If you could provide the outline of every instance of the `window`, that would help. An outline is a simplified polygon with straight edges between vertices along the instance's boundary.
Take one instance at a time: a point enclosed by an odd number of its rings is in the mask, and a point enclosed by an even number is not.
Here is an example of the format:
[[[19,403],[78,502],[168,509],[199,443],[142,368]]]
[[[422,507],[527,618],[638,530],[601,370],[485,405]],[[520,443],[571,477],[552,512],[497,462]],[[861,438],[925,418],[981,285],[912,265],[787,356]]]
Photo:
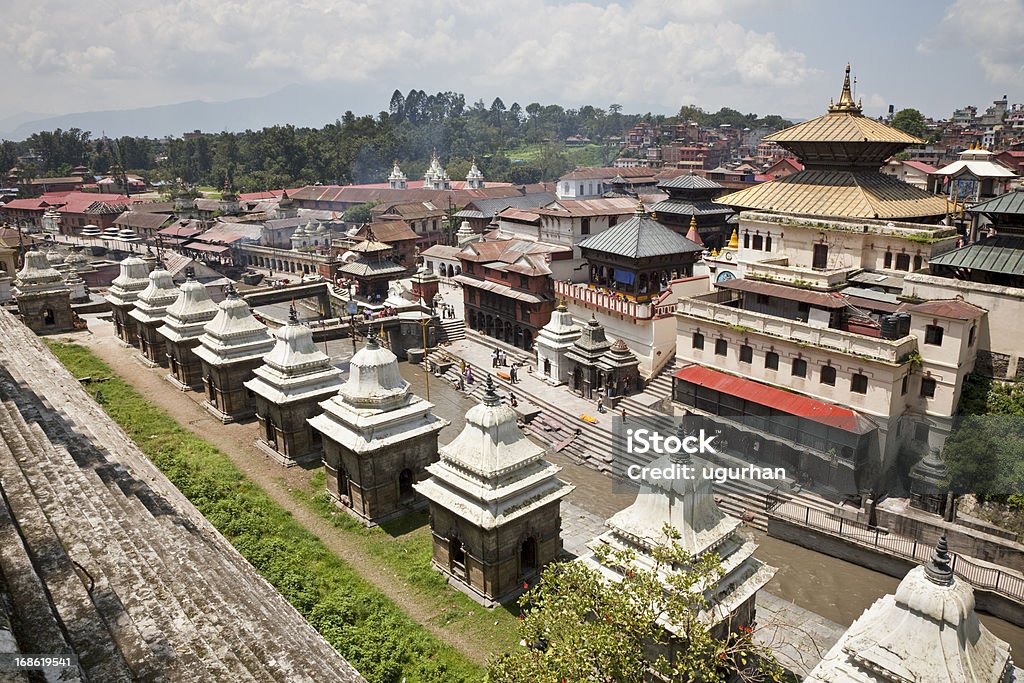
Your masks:
[[[892,268],[893,255],[891,251],[887,251],[884,256],[884,260],[883,265],[884,268],[888,269]]]
[[[523,288],[527,288],[529,284],[529,279],[528,277],[524,275],[520,275],[519,278],[519,282],[521,287]]]
[[[619,216],[615,215],[609,217],[608,222],[608,227],[612,227],[616,225],[619,219]]]
[[[908,391],[909,381],[909,374],[903,376],[901,383],[901,395],[906,395]]]
[[[910,270],[910,258],[909,254],[904,253],[896,254],[896,261],[895,270],[908,271]]]
[[[973,346],[976,340],[976,332],[977,330],[976,325],[972,325],[972,326],[969,332],[968,345]]]
[[[581,183],[581,185],[579,185],[579,196],[583,196],[584,194],[584,187]]]
[[[792,376],[796,377],[805,378],[807,374],[807,363],[805,359],[797,358],[792,360],[791,372]]]
[[[749,249],[751,244],[750,239],[750,233],[745,231],[743,237],[743,247]]]
[[[772,251],[772,238],[769,233],[765,238],[764,247],[765,251]]]
[[[927,325],[925,332],[925,344],[940,346],[942,344],[943,336],[943,327],[936,325]]]
[[[590,235],[590,217],[586,218],[581,218],[581,235]]]
[[[704,335],[698,332],[694,332],[692,338],[692,349],[703,350],[704,348]]]
[[[715,343],[715,354],[721,356],[727,356],[728,345],[727,341],[724,339],[718,339]]]
[[[763,245],[763,237],[759,234],[755,234],[753,237],[752,249],[757,250],[763,250],[764,246]]]
[[[851,376],[851,392],[861,394],[866,394],[868,386],[868,379],[866,375],[858,373]]]
[[[746,344],[740,345],[739,354],[739,358],[740,362],[747,363],[752,363],[752,355],[753,351],[752,347]]]
[[[771,370],[778,370],[779,364],[779,354],[775,352],[770,351],[765,354],[765,368]]]
[[[821,383],[830,386],[835,386],[836,380],[836,370],[833,366],[828,365],[821,367],[820,379]]]
[[[927,398],[933,398],[935,395],[937,383],[935,379],[930,377],[923,377],[921,383],[921,387],[920,396]]]
[[[764,294],[757,294],[757,303],[760,305],[768,305],[770,301],[769,296]]]
[[[827,267],[828,255],[828,245],[823,243],[813,244],[812,268],[817,269],[824,269]]]
[[[913,267],[915,271],[920,270],[923,265],[923,257],[919,254],[914,256],[914,260],[913,261],[914,265]]]

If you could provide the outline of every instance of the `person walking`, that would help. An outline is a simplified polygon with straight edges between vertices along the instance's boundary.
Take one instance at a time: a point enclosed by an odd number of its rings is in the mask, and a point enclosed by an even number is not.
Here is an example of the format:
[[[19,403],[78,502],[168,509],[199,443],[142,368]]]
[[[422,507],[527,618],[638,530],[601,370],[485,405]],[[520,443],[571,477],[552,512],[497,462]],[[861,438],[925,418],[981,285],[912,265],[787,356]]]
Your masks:
[[[498,366],[499,358],[499,351],[496,349],[494,349],[491,354],[492,358],[492,368],[496,368]]]
[[[514,363],[510,368],[509,373],[510,377],[510,381],[512,384],[516,384],[518,380],[517,373],[517,368]]]

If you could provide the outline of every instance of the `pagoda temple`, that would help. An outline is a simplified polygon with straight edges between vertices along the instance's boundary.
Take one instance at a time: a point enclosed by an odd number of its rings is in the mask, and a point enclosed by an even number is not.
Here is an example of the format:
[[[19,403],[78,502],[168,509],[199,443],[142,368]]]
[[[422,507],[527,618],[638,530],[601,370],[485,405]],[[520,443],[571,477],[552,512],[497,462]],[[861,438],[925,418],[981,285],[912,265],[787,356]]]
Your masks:
[[[391,260],[392,246],[376,240],[372,230],[367,230],[367,239],[349,248],[355,256],[353,260],[339,267],[337,271],[340,276],[353,279],[358,287],[358,294],[370,301],[383,301],[388,295],[389,285],[392,280],[405,276],[407,269]]]
[[[811,216],[916,221],[936,220],[947,213],[946,200],[880,172],[887,160],[909,146],[924,143],[920,139],[863,115],[861,104],[853,100],[850,83],[850,68],[847,64],[843,88],[838,102],[830,102],[827,113],[765,137],[763,141],[776,143],[796,155],[805,169],[787,176],[717,198],[715,202],[733,207]]]
[[[607,531],[589,544],[591,551],[602,545],[614,550],[629,550],[635,554],[635,567],[667,573],[687,569],[658,566],[653,549],[670,543],[663,531],[666,524],[680,534],[677,542],[682,550],[694,557],[717,552],[724,573],[718,581],[702,587],[706,606],[700,617],[715,637],[723,638],[730,629],[754,625],[755,619],[755,600],[757,592],[771,580],[776,570],[753,557],[757,544],[739,534],[740,520],[722,513],[714,497],[713,480],[705,476],[704,469],[707,463],[681,451],[662,456],[648,465],[653,472],[681,471],[680,467],[692,467],[692,477],[643,478],[635,502],[606,521]],[[608,580],[619,582],[631,567],[606,565],[593,552],[578,560],[595,569]],[[681,423],[679,438],[685,438],[684,427]]]
[[[166,378],[183,391],[200,389],[203,383],[202,364],[194,349],[198,346],[206,324],[214,318],[218,311],[218,307],[210,298],[205,286],[194,279],[192,271],[188,269],[186,281],[181,285],[177,299],[167,308],[164,323],[157,331],[165,340],[170,372]]]
[[[690,239],[709,248],[719,249],[724,246],[732,229],[735,213],[730,207],[712,201],[724,192],[724,187],[718,183],[701,176],[686,174],[659,183],[658,188],[669,194],[668,198],[651,205],[649,209],[657,221],[685,235]],[[696,227],[698,240],[690,234],[691,226]]]
[[[539,368],[543,377],[550,383],[555,385],[566,384],[570,376],[569,364],[566,360],[566,354],[580,337],[582,333],[563,300],[553,312],[550,321],[539,331],[535,343]]]
[[[651,218],[641,201],[633,217],[581,242],[579,246],[582,255],[589,265],[589,283],[601,290],[629,301],[643,302],[656,298],[669,287],[669,282],[676,277],[690,277],[693,273],[693,266],[703,251],[703,247]]]
[[[431,477],[414,486],[430,503],[430,520],[433,539],[433,565],[448,577],[451,583],[485,605],[491,606],[515,595],[521,588],[523,581],[535,577],[543,566],[557,558],[562,549],[560,501],[575,488],[555,477],[561,469],[544,459],[544,449],[529,440],[518,427],[515,410],[502,404],[495,390],[492,378],[488,376],[483,403],[468,410],[464,429],[453,441],[439,450],[440,460],[426,468]]]
[[[582,327],[580,335],[565,352],[566,369],[571,389],[587,399],[595,399],[598,391],[603,387],[603,375],[598,366],[599,361],[613,344],[607,339],[604,328],[593,315],[587,324]]]
[[[71,307],[70,290],[64,281],[61,273],[50,265],[45,254],[34,249],[25,253],[24,266],[18,273],[14,286],[14,294],[22,321],[36,334],[46,334],[70,331],[74,328],[74,314]]]
[[[165,269],[162,263],[158,260],[156,267],[149,275],[149,286],[138,295],[134,310],[129,311],[129,316],[136,321],[140,350],[147,363],[156,366],[167,367],[168,363],[165,338],[157,330],[164,324],[167,308],[177,300],[179,292],[173,281],[171,273]]]
[[[131,256],[121,261],[119,276],[113,280],[105,298],[111,305],[116,335],[123,343],[138,347],[139,339],[135,320],[131,318],[130,313],[135,307],[135,303],[140,295],[149,285],[149,266],[140,258]]]
[[[341,386],[341,372],[332,366],[329,357],[318,349],[313,341],[311,329],[300,323],[292,305],[288,323],[275,331],[276,343],[272,351],[265,356],[263,365],[254,370],[254,378],[244,382],[244,386],[255,394],[256,412],[260,425],[260,438],[256,444],[261,450],[288,466],[319,460],[321,445],[320,433],[310,426],[307,420],[320,412],[320,403],[334,395]]]
[[[857,619],[806,678],[804,683],[902,683],[906,681],[941,681],[945,683],[1008,683],[1015,678],[1009,645],[995,636],[980,622],[976,613],[974,591],[968,583],[955,576],[951,566],[952,559],[944,535],[940,540],[932,557],[926,564],[912,569],[900,583],[895,593],[880,598]]]
[[[263,357],[273,349],[274,341],[263,324],[254,317],[247,304],[230,285],[225,298],[219,305],[217,313],[204,327],[197,346],[192,350],[203,366],[201,371],[207,398],[204,407],[225,423],[246,419],[255,414],[255,400],[243,383],[253,377],[253,371],[263,363]]]
[[[408,382],[402,378],[395,354],[380,345],[376,336],[370,336],[365,346],[351,358],[349,378],[336,395],[320,405],[324,412],[310,419],[309,424],[323,436],[324,461],[328,493],[337,504],[368,523],[379,523],[424,503],[414,490],[414,484],[426,478],[426,466],[437,460],[439,432],[449,423],[432,413],[433,405],[412,393]]]

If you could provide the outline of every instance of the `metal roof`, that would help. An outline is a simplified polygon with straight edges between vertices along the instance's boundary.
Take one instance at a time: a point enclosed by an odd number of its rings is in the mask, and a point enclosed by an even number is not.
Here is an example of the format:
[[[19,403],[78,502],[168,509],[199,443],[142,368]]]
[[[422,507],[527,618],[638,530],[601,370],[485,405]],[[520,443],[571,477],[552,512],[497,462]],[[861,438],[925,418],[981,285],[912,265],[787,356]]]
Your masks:
[[[677,371],[673,377],[791,415],[846,431],[859,434],[869,432],[873,427],[869,422],[854,411],[843,407],[826,403],[791,392],[713,370],[697,365],[692,365]]]
[[[695,201],[691,202],[675,199],[666,199],[648,207],[652,213],[662,213],[678,215],[707,215],[730,214],[734,211],[727,206],[709,201]]]
[[[832,217],[896,219],[944,215],[947,210],[945,199],[878,172],[862,172],[819,170],[804,170],[776,180],[759,184],[715,199],[717,203],[743,208]]]
[[[931,258],[930,267],[941,266],[1015,275],[1024,275],[1024,237],[1015,235],[997,235]]]
[[[928,301],[912,306],[906,309],[911,313],[936,316],[960,320],[973,320],[980,317],[986,310],[959,299],[945,299]]]
[[[713,190],[722,189],[723,186],[716,182],[701,176],[690,174],[684,174],[659,183],[657,187],[667,189],[690,189]]]
[[[541,192],[537,193],[531,193],[520,196],[472,200],[464,209],[455,215],[460,216],[472,212],[479,213],[479,216],[465,216],[477,218],[489,218],[509,207],[517,209],[529,209],[538,208],[549,204],[557,200],[557,196],[551,192]]]
[[[841,309],[846,307],[845,299],[841,296],[834,296],[828,293],[813,291],[790,286],[744,278],[718,282],[717,287],[747,293],[762,294],[768,296],[805,303],[819,307],[831,309]]]
[[[1018,189],[977,204],[967,209],[968,212],[975,213],[1002,214],[1008,214],[1019,215],[1024,214],[1024,192]]]
[[[637,213],[633,217],[581,242],[578,247],[634,259],[697,252],[703,251],[703,247],[652,219],[645,213]]]
[[[868,143],[881,142],[907,145],[922,144],[923,140],[873,119],[859,114],[847,112],[831,112],[763,137],[764,141],[781,143],[798,142],[835,142]]]

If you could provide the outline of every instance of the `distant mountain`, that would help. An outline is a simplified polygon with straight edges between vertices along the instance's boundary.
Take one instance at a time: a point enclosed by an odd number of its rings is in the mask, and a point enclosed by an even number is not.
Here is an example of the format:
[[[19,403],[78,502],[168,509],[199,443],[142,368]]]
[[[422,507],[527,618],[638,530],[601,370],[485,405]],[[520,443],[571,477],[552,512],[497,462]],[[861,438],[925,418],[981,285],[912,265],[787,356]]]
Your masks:
[[[59,128],[66,130],[73,127],[92,132],[93,139],[103,135],[118,137],[123,135],[152,137],[175,136],[197,129],[206,132],[241,131],[279,124],[320,127],[342,117],[347,109],[358,114],[373,113],[386,109],[390,96],[360,88],[349,90],[293,85],[264,96],[216,102],[194,101],[132,109],[84,112],[27,120],[25,113],[0,121],[0,137],[16,141],[23,140],[34,133]]]

